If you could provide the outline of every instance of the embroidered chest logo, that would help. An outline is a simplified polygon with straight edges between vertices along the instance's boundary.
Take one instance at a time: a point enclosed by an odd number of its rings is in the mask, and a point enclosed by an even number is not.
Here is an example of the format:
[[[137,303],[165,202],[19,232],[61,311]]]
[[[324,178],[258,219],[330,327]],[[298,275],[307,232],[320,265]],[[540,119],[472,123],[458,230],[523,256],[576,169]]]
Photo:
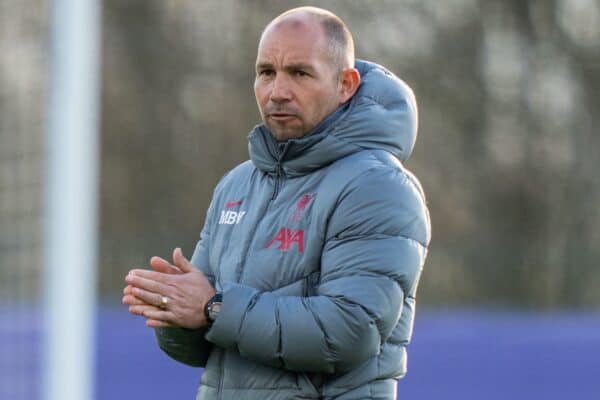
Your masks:
[[[241,200],[235,201],[228,200],[224,208],[229,209],[234,208],[242,205],[243,201],[243,199]]]
[[[270,248],[275,242],[279,242],[278,250],[287,251],[291,249],[293,244],[297,244],[297,249],[300,253],[304,251],[304,231],[300,229],[296,230],[287,228],[281,228],[269,243],[264,248]]]
[[[230,200],[226,202],[225,207],[226,210],[222,210],[220,218],[218,224],[223,225],[221,224],[230,225],[239,224],[242,219],[246,213],[246,211],[235,211],[230,209],[242,206],[243,200],[233,201]]]
[[[307,193],[302,196],[297,202],[293,211],[289,218],[289,223],[296,223],[300,221],[305,211],[308,206],[312,201],[316,195],[316,193]]]

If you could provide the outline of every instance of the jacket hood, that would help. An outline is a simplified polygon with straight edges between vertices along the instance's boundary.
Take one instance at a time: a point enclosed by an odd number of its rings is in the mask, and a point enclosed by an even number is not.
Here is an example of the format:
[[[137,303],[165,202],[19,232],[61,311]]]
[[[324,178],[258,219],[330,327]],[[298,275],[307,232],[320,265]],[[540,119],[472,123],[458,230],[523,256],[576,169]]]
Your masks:
[[[250,158],[257,168],[269,173],[275,173],[279,168],[286,176],[295,176],[302,175],[323,167],[343,157],[365,149],[378,149],[388,151],[401,161],[408,159],[413,149],[416,140],[418,124],[418,113],[415,97],[409,86],[385,68],[377,64],[357,59],[355,66],[361,75],[361,83],[355,95],[318,125],[309,133],[302,137],[278,143],[264,124],[257,125],[249,134],[249,150]]]

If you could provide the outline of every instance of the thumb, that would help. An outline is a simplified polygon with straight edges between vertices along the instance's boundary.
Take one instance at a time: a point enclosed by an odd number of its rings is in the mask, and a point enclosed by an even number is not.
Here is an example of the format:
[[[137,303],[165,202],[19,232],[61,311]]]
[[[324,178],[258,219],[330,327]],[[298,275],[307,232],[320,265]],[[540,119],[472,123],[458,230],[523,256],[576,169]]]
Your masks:
[[[175,265],[176,266],[182,271],[185,273],[193,271],[195,268],[184,256],[182,252],[181,248],[178,247],[174,249],[173,254],[173,261]]]

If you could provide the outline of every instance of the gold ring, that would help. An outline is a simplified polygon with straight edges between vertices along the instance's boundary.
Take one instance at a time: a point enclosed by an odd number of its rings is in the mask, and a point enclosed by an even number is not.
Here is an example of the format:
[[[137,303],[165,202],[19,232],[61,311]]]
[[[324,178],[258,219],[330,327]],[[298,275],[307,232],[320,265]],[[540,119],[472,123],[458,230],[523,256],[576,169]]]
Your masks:
[[[169,298],[165,296],[161,296],[161,301],[159,307],[160,309],[165,310],[166,310],[169,302]]]

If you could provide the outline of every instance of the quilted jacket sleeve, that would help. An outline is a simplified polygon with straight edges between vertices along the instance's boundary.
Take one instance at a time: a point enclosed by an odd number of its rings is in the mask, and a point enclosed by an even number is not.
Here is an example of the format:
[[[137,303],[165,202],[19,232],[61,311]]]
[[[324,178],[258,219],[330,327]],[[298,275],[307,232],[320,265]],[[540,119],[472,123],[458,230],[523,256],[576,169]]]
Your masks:
[[[168,355],[175,360],[191,366],[197,366],[204,367],[213,345],[204,338],[205,333],[205,329],[167,328],[155,328],[155,333],[159,347]],[[208,207],[207,220],[202,231],[191,260],[192,264],[202,271],[213,285],[215,281],[214,276],[210,273],[208,244],[210,237],[209,227],[212,216],[212,207]]]
[[[268,292],[261,293],[250,287],[237,284],[224,285],[223,304],[220,315],[206,335],[208,340],[222,347],[237,347],[241,355],[272,366],[298,371],[335,373],[349,371],[379,353],[381,345],[389,338],[401,315],[406,296],[414,296],[430,237],[429,217],[422,192],[416,179],[401,169],[387,167],[372,169],[351,183],[342,193],[329,222],[321,260],[321,281],[316,296],[310,297],[277,296]]]

